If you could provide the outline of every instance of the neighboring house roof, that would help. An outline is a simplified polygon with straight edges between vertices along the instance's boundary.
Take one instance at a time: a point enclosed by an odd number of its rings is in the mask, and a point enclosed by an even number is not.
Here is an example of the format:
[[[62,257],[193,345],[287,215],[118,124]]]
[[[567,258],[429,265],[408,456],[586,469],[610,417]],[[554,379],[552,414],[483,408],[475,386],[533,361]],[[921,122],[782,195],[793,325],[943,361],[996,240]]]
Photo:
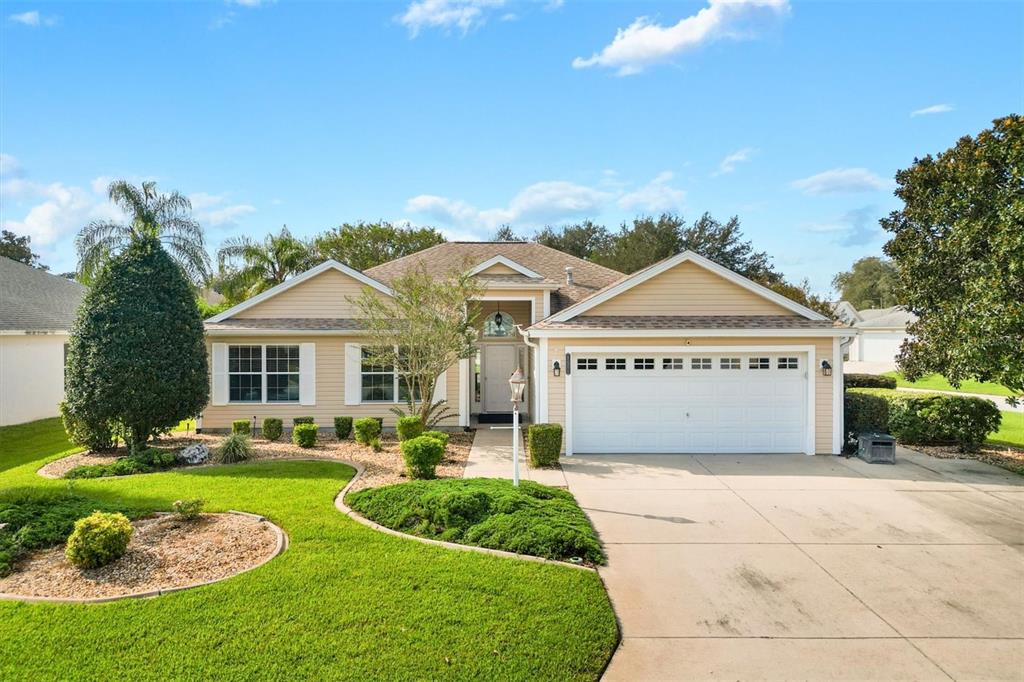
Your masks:
[[[861,329],[881,328],[888,329],[905,329],[907,325],[917,320],[917,316],[900,306],[894,306],[889,308],[879,309],[868,309],[857,311],[862,320],[853,325]]]
[[[242,318],[240,319],[231,319],[218,322],[207,322],[205,328],[209,332],[262,331],[356,331],[363,328],[359,320],[347,318]]]
[[[633,330],[656,329],[674,330],[683,329],[831,329],[842,325],[829,320],[813,320],[802,317],[786,315],[693,315],[682,316],[670,315],[663,316],[638,315],[634,316],[579,316],[566,321],[555,321],[550,318],[531,327],[531,331],[547,329],[582,330]]]
[[[65,331],[70,329],[76,317],[77,311],[86,290],[84,286],[76,282],[0,256],[0,331]]]
[[[833,312],[841,319],[848,324],[852,325],[863,319],[855,308],[849,301],[843,300],[833,304],[832,305]]]
[[[544,282],[557,285],[551,296],[551,312],[561,310],[580,301],[623,277],[622,273],[533,242],[447,242],[366,270],[365,274],[387,284],[419,264],[427,265],[431,270],[440,271],[472,268],[500,256],[497,262],[511,261],[541,276]],[[573,286],[566,285],[566,266],[573,268]],[[523,282],[539,282],[523,275]],[[517,275],[506,275],[502,277],[517,277]],[[484,275],[491,278],[497,275]]]

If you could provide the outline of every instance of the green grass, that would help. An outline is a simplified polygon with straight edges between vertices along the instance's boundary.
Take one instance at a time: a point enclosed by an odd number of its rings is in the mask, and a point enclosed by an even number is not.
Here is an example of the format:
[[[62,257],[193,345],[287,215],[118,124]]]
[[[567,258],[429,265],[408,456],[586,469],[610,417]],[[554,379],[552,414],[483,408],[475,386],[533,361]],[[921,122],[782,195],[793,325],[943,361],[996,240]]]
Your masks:
[[[985,395],[1008,396],[1014,395],[1011,391],[1005,387],[991,382],[963,381],[959,388],[954,388],[943,376],[936,374],[928,375],[914,382],[908,382],[898,371],[889,371],[883,375],[895,378],[899,387],[903,387],[944,391],[952,391]]]
[[[517,487],[507,480],[477,478],[416,481],[360,491],[349,495],[347,501],[352,508],[384,526],[425,537],[560,560],[582,559],[594,564],[606,564],[606,558],[593,527],[568,491],[524,481]]]
[[[0,680],[190,679],[596,679],[618,639],[615,620],[599,577],[593,572],[436,548],[373,531],[338,513],[332,500],[354,472],[341,463],[268,461],[194,470],[181,470],[128,477],[75,481],[74,492],[139,512],[170,508],[174,499],[206,498],[208,511],[237,509],[264,514],[288,532],[290,549],[264,566],[217,584],[146,600],[125,600],[101,605],[0,602]],[[72,448],[59,434],[59,419],[0,430],[0,488],[16,493],[66,489],[67,481],[40,479],[35,469]]]
[[[1002,445],[1006,445],[1019,448],[1024,448],[1024,412],[1001,411],[1002,417],[1002,422],[999,431],[992,435],[987,442]]]

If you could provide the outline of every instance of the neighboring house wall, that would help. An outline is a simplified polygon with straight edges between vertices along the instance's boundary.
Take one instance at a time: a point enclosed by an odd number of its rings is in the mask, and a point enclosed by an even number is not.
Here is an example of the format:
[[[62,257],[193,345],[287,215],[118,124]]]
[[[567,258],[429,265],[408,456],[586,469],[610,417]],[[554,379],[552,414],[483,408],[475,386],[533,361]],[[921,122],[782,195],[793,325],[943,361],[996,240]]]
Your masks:
[[[622,315],[795,315],[791,311],[692,262],[685,261],[647,281],[637,285],[613,298],[582,313],[581,316]]]
[[[850,361],[890,363],[895,367],[895,359],[903,342],[908,336],[904,331],[877,331],[870,329],[862,329],[861,334],[851,344]]]
[[[840,368],[841,358],[834,353],[834,338],[794,337],[736,337],[664,338],[621,337],[613,338],[591,337],[587,338],[549,338],[548,343],[548,361],[557,360],[564,364],[565,346],[599,346],[610,347],[633,346],[684,346],[689,344],[702,347],[719,346],[794,346],[813,345],[815,349],[815,363],[808,370],[813,373],[815,386],[815,452],[820,453],[833,453],[833,415],[834,377],[821,376],[820,364],[822,359],[827,359],[834,368]],[[549,366],[547,379],[548,385],[548,421],[565,425],[565,371],[558,377],[553,376]]]
[[[64,396],[64,345],[69,341],[66,334],[42,334],[38,335],[0,335],[0,426],[16,424],[60,415],[58,406]]]
[[[329,269],[316,276],[232,316],[238,319],[271,318],[354,318],[359,317],[358,309],[348,300],[360,296],[365,285],[343,273],[333,269]]]

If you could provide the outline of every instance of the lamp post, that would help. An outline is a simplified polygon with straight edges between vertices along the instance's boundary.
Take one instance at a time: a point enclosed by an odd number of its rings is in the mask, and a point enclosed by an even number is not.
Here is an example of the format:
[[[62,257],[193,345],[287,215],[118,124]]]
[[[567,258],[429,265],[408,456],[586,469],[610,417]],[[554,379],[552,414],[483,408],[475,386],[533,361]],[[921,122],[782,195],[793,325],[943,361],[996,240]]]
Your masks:
[[[519,405],[527,382],[520,368],[517,368],[511,375],[509,379],[509,384],[511,392],[511,398],[513,405],[513,448],[512,452],[513,456],[513,482],[514,486],[519,486]]]

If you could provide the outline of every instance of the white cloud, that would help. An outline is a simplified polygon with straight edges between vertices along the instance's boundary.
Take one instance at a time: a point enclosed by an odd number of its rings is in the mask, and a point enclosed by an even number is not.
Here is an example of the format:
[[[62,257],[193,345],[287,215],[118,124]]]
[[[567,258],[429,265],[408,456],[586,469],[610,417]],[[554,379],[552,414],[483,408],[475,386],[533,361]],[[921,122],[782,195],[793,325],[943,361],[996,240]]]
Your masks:
[[[77,186],[69,186],[58,182],[45,185],[19,180],[17,185],[12,186],[5,182],[3,188],[3,195],[20,199],[34,199],[39,202],[30,208],[21,220],[5,219],[2,228],[20,235],[28,235],[34,244],[42,246],[54,245],[79,230],[92,220],[120,220],[124,217],[118,209],[107,202],[105,197]]]
[[[884,179],[864,168],[836,168],[805,178],[791,182],[791,186],[809,195],[820,195],[875,191],[885,188],[888,184]]]
[[[878,223],[877,214],[877,208],[870,205],[851,210],[831,221],[806,225],[804,229],[810,232],[834,235],[836,243],[842,246],[863,246],[880,239],[883,233]]]
[[[0,178],[16,177],[20,177],[22,173],[22,167],[17,158],[12,155],[4,153],[0,153]]]
[[[728,155],[720,162],[717,170],[712,173],[712,177],[728,174],[733,172],[738,164],[749,161],[756,152],[756,148],[746,147]]]
[[[565,0],[549,0],[543,5],[543,10],[547,12],[555,11],[560,9],[565,5]]]
[[[226,0],[226,4],[232,4],[245,7],[254,8],[271,4],[273,5],[276,0]]]
[[[34,28],[42,26],[50,27],[55,25],[58,21],[58,17],[41,15],[39,11],[33,10],[9,15],[8,19],[10,21]]]
[[[954,108],[952,105],[943,103],[929,106],[911,112],[910,116],[915,117],[925,115],[930,115],[951,112]]]
[[[232,227],[237,225],[239,219],[256,212],[256,208],[249,204],[228,204],[225,195],[215,195],[203,192],[198,192],[188,196],[191,203],[194,217],[205,227]]]
[[[674,211],[682,208],[686,195],[685,191],[677,188],[671,187],[670,183],[674,177],[673,172],[666,171],[661,173],[646,185],[636,190],[625,194],[619,198],[618,203],[621,208],[629,210],[640,210],[655,213]]]
[[[428,28],[439,28],[448,31],[457,26],[464,35],[485,22],[487,11],[504,6],[506,0],[415,0],[396,18],[397,22],[407,28],[411,37],[416,37],[421,30]]]
[[[611,43],[588,58],[577,57],[571,64],[577,69],[599,66],[616,69],[618,75],[633,75],[654,64],[667,61],[683,53],[721,39],[748,39],[754,37],[763,24],[786,14],[790,8],[788,0],[709,0],[708,6],[670,26],[662,26],[645,17],[639,17],[625,29],[619,29]]]

